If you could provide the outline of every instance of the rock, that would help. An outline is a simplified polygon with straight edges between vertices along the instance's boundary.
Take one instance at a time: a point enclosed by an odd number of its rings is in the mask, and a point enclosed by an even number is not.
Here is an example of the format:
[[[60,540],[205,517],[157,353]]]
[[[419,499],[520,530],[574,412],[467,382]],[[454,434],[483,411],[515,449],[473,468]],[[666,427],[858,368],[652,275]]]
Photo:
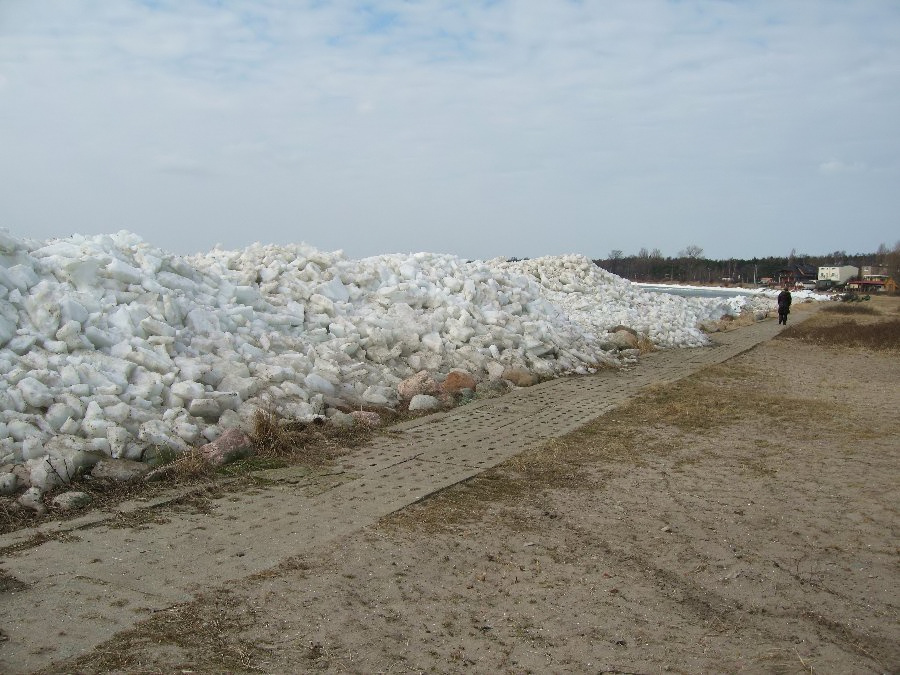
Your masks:
[[[52,502],[55,507],[62,511],[76,510],[85,507],[92,501],[92,497],[87,493],[76,491],[71,491],[62,493],[53,498]]]
[[[381,426],[382,422],[381,418],[377,413],[366,411],[353,411],[349,414],[359,423],[369,427],[376,427]]]
[[[24,507],[32,510],[41,515],[45,513],[47,509],[42,500],[42,491],[36,487],[31,487],[22,495],[18,498],[17,503]]]
[[[639,343],[638,338],[634,331],[621,329],[617,331],[612,332],[605,336],[600,347],[607,351],[616,350],[624,350],[637,348]]]
[[[507,380],[520,387],[526,387],[534,385],[536,383],[536,379],[532,373],[525,368],[517,366],[508,366],[503,373],[503,379]]]
[[[468,388],[464,388],[457,391],[458,403],[462,405],[469,403],[476,398],[476,393],[474,389]]]
[[[629,327],[622,325],[617,325],[608,330],[609,333],[628,332],[636,338],[640,337],[637,332],[637,331]]]
[[[442,391],[449,394],[458,392],[463,389],[469,389],[474,390],[476,383],[475,379],[468,373],[462,370],[451,370],[444,381],[441,386]]]
[[[226,431],[214,441],[201,447],[199,451],[204,460],[214,466],[221,466],[242,459],[253,456],[255,452],[252,441],[248,435],[238,428],[231,428]]]
[[[502,378],[505,368],[504,364],[494,361],[487,364],[486,368],[490,380],[499,380]],[[477,385],[476,390],[477,392]]]
[[[441,405],[440,401],[435,397],[427,394],[416,394],[411,398],[409,405],[409,411],[419,411],[432,410],[440,407]]]
[[[97,479],[106,479],[115,482],[127,482],[139,479],[147,473],[152,468],[145,463],[126,459],[101,459],[91,470],[91,477]]]
[[[613,334],[617,339],[622,341],[626,346],[623,348],[630,349],[639,347],[639,335],[631,329],[621,329],[614,332]]]
[[[356,423],[355,418],[350,414],[344,413],[340,411],[335,411],[329,419],[332,425],[339,427],[348,428],[353,427]]]
[[[19,480],[15,473],[9,472],[0,473],[0,495],[5,496],[12,495],[16,490],[19,484]]]
[[[718,321],[709,320],[700,322],[699,327],[704,333],[712,333],[719,332],[721,329],[720,323]]]
[[[428,371],[422,370],[411,377],[401,381],[397,386],[398,395],[403,399],[412,399],[414,396],[423,394],[432,395],[438,393],[440,386],[431,376]]]

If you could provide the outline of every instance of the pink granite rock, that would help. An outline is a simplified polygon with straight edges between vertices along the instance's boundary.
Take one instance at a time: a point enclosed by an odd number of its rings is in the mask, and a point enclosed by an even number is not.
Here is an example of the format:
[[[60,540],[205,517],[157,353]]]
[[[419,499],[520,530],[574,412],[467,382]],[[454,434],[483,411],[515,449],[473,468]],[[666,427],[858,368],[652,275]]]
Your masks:
[[[426,370],[423,370],[397,384],[398,395],[403,399],[410,399],[417,395],[433,395],[439,392],[439,385]]]
[[[201,455],[206,461],[215,466],[221,466],[254,455],[255,451],[249,436],[238,428],[232,428],[225,432],[216,440],[201,447],[199,451]]]
[[[476,385],[475,379],[467,372],[460,370],[452,370],[447,376],[441,387],[444,393],[454,393],[464,389],[469,389],[474,390]]]
[[[505,369],[502,377],[517,386],[522,387],[532,386],[536,381],[535,376],[525,368],[516,366],[510,366]]]

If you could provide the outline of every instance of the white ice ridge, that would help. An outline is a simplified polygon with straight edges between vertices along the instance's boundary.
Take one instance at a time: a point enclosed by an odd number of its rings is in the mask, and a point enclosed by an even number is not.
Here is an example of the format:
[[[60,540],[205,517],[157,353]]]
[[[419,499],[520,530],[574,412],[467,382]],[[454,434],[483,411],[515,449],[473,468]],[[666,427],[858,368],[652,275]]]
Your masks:
[[[152,247],[130,232],[38,242],[0,234],[0,465],[72,456],[79,451],[94,451],[117,457],[144,459],[159,446],[181,450],[216,438],[228,427],[247,424],[258,407],[275,405],[286,414],[308,420],[337,405],[397,405],[397,383],[422,369],[441,374],[460,367],[481,378],[497,377],[503,366],[523,366],[541,376],[580,373],[627,358],[609,348],[607,329],[627,325],[664,347],[691,347],[706,343],[697,323],[739,311],[745,299],[697,299],[650,293],[599,268],[585,257],[572,255],[513,262],[499,260],[468,262],[453,256],[428,253],[386,255],[354,260],[305,245],[263,246],[183,257]]]

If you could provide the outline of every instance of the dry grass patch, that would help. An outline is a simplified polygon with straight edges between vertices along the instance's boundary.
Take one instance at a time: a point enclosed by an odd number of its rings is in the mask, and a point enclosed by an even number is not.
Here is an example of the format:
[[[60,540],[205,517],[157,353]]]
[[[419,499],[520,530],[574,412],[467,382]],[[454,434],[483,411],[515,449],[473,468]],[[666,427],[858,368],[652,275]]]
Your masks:
[[[432,534],[453,531],[464,525],[480,521],[487,506],[491,504],[508,505],[519,504],[535,496],[529,493],[527,484],[517,475],[507,469],[506,465],[500,465],[461,483],[432,494],[417,503],[387,516],[379,521],[379,527],[416,531]]]
[[[196,601],[171,607],[155,612],[152,617],[122,632],[84,656],[66,663],[67,672],[90,673],[129,672],[229,672],[233,673],[264,672],[265,668],[254,664],[265,663],[266,650],[255,641],[240,639],[240,635],[258,620],[256,608],[242,603],[225,590],[219,590],[199,597]],[[166,665],[164,670],[159,670],[156,664],[158,654]],[[174,661],[176,665],[171,671],[168,665]],[[52,667],[41,672],[56,672]]]
[[[372,431],[368,428],[358,424],[352,427],[335,427],[318,418],[308,423],[288,418],[270,410],[257,410],[254,419],[254,429],[251,435],[258,457],[275,457],[313,465],[321,464],[347,452],[349,448],[360,446],[372,437]]]
[[[642,333],[638,335],[637,342],[637,348],[642,355],[648,353],[655,351],[657,348],[648,335]]]
[[[876,322],[862,323],[849,319],[833,323],[818,321],[809,321],[796,325],[790,326],[778,335],[777,339],[794,339],[819,346],[859,348],[878,351],[900,351],[900,319],[892,319]]]
[[[594,460],[590,449],[580,444],[554,441],[539,449],[526,451],[495,467],[466,481],[431,495],[419,502],[382,519],[379,524],[383,527],[436,533],[456,530],[462,526],[480,521],[489,506],[501,507],[498,517],[510,529],[518,532],[529,531],[542,526],[538,518],[522,517],[520,510],[524,506],[539,514],[545,506],[547,490],[556,489],[597,489],[601,484],[593,474],[585,471],[585,465]]]
[[[882,312],[868,304],[855,304],[841,303],[839,304],[830,304],[823,307],[821,311],[833,314],[848,315],[880,315]]]
[[[0,594],[7,592],[16,592],[24,590],[28,587],[27,585],[1,569],[0,570]]]

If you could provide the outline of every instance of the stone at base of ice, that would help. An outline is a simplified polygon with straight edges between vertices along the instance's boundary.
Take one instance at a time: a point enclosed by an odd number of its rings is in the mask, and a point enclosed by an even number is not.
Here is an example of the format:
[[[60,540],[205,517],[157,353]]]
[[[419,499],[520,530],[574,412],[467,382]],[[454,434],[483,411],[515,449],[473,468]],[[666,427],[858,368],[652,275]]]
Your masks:
[[[34,511],[40,514],[44,514],[47,510],[42,499],[43,491],[37,487],[31,487],[17,499],[17,503],[21,506]]]
[[[335,410],[329,418],[330,422],[335,426],[345,428],[353,427],[356,423],[355,418],[350,414]]]
[[[78,491],[70,491],[59,494],[52,499],[52,505],[61,511],[68,511],[80,509],[85,507],[91,503],[92,497],[86,493]]]
[[[411,399],[409,405],[409,411],[424,411],[436,409],[440,407],[440,402],[436,397],[425,394],[416,394]]]
[[[0,496],[8,496],[14,494],[19,485],[18,478],[14,473],[9,472],[0,473]]]
[[[91,476],[96,479],[104,479],[116,482],[127,482],[139,479],[150,470],[150,466],[146,463],[124,459],[110,459],[101,459],[91,470]]]

